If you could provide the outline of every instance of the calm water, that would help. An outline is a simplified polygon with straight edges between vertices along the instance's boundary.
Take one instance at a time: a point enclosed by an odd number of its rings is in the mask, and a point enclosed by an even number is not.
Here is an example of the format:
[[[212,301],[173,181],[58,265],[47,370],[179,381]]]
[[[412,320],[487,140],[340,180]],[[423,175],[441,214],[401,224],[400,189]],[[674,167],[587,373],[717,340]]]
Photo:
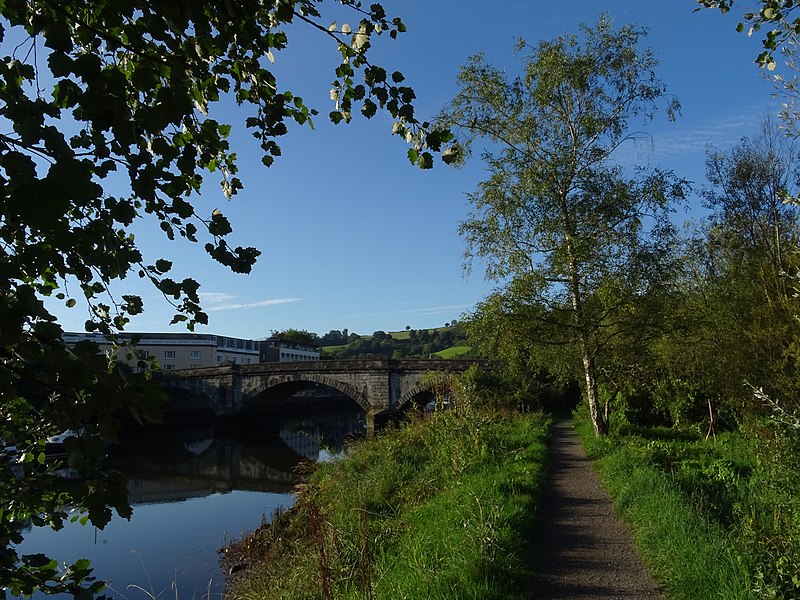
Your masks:
[[[225,579],[220,569],[218,549],[258,527],[264,518],[269,519],[276,509],[292,505],[293,468],[303,459],[326,460],[338,451],[346,436],[363,433],[364,422],[363,411],[348,409],[279,419],[251,418],[246,422],[248,433],[236,437],[232,435],[239,427],[234,423],[225,428],[224,437],[216,438],[214,428],[200,428],[140,439],[137,444],[117,449],[109,459],[110,466],[124,471],[130,479],[130,500],[134,508],[132,521],[116,518],[103,529],[69,523],[59,532],[37,527],[27,532],[20,553],[42,552],[64,564],[83,558],[91,559],[95,576],[109,583],[108,596],[120,599],[182,599],[222,598]]]

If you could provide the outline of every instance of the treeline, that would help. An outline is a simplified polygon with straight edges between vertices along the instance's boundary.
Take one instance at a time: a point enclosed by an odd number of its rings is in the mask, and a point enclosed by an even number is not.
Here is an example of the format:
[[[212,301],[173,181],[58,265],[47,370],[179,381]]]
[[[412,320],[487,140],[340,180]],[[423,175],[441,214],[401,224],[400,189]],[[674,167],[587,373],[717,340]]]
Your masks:
[[[323,358],[342,359],[352,359],[381,357],[396,358],[436,358],[435,353],[457,346],[467,346],[465,329],[457,323],[442,328],[413,330],[409,328],[404,332],[394,335],[380,330],[367,337],[354,334],[349,334],[344,343],[326,343],[332,341],[342,341],[345,336],[336,331],[332,331],[321,337],[319,345],[323,347]],[[337,346],[326,350],[326,346]]]
[[[396,358],[435,358],[435,353],[455,347],[462,347],[461,355],[469,352],[466,331],[460,323],[454,320],[445,324],[444,328],[414,330],[408,326],[404,332],[389,333],[379,330],[364,336],[350,332],[346,329],[340,330],[332,330],[322,336],[305,330],[289,329],[279,332],[272,332],[272,336],[276,336],[287,341],[322,348],[322,359],[357,359],[381,357]]]

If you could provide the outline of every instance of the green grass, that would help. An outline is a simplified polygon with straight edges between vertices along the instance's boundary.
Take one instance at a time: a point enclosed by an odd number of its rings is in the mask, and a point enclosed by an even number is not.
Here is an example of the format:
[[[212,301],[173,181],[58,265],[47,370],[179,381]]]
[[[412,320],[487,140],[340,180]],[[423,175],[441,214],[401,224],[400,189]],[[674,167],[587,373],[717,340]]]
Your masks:
[[[324,346],[320,348],[322,355],[329,355],[334,354],[338,350],[348,347],[345,345],[336,345],[334,346]]]
[[[471,351],[471,347],[467,346],[454,346],[438,352],[434,354],[444,359],[450,359],[467,354]]]
[[[450,359],[465,355],[471,351],[471,347],[467,346],[454,346],[433,354],[444,359]],[[335,346],[325,346],[321,347],[321,352],[323,356],[329,356],[335,354],[338,350],[348,347],[345,345],[339,345]],[[408,332],[394,332],[390,334],[396,339],[408,339]]]
[[[307,485],[299,490],[296,508],[278,519],[276,527],[265,527],[243,542],[264,558],[231,588],[227,596],[230,600],[264,598],[450,598],[503,599],[526,597],[526,584],[533,568],[530,547],[537,494],[543,481],[549,420],[540,415],[506,416],[451,411],[437,414],[379,436],[376,440],[357,444],[347,459],[318,466]]]
[[[756,448],[739,433],[726,433],[708,441],[696,435],[678,435],[674,430],[627,428],[626,433],[596,441],[587,419],[577,414],[576,423],[599,473],[624,519],[631,523],[641,554],[673,598],[681,600],[774,598],[788,600],[800,597],[800,502],[795,491],[797,484],[776,482],[776,473],[788,471],[796,476],[796,467],[786,464],[774,471],[768,468],[764,459],[765,442],[758,442]]]

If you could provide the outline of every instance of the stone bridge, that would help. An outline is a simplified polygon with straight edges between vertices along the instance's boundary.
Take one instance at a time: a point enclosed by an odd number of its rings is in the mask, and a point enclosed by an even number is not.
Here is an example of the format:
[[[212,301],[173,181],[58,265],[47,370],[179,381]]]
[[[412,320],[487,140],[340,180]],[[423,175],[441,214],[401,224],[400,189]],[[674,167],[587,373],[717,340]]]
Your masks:
[[[447,374],[463,372],[477,360],[435,360],[381,359],[318,361],[235,365],[158,372],[157,376],[161,384],[172,395],[174,411],[211,410],[217,416],[240,414],[267,408],[270,403],[286,399],[314,384],[326,386],[350,398],[365,411],[369,428],[373,427],[375,418],[402,411],[422,397],[430,396],[439,382],[447,383]]]

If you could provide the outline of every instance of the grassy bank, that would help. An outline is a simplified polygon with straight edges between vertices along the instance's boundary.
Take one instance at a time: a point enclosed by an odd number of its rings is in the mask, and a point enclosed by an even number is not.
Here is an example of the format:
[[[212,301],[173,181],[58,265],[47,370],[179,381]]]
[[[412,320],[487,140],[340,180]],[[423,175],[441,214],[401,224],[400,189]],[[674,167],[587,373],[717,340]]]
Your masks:
[[[531,574],[530,546],[536,498],[545,475],[545,443],[550,422],[540,415],[506,416],[471,412],[442,412],[380,435],[376,440],[356,444],[347,459],[317,466],[307,483],[299,488],[296,507],[244,540],[228,554],[236,561],[247,561],[247,570],[232,582],[227,596],[230,600],[272,598],[459,598],[504,599],[522,597],[526,580]]]
[[[770,598],[787,599],[800,597],[800,502],[795,491],[798,485],[779,481],[790,472],[796,473],[796,464],[773,469],[764,458],[768,439],[755,445],[740,433],[726,433],[706,442],[703,437],[663,428],[627,428],[620,434],[601,440],[595,440],[589,422],[578,415],[575,420],[601,476],[624,518],[632,525],[641,553],[672,597],[681,600]]]

